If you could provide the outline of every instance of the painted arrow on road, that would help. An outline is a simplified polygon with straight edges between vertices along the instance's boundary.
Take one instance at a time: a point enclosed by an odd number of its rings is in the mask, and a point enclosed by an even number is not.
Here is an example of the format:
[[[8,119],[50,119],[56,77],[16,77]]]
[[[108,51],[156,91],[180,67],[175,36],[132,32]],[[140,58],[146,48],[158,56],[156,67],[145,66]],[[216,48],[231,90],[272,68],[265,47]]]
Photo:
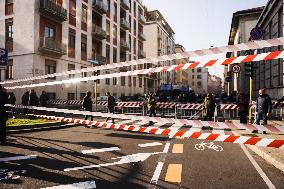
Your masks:
[[[123,164],[139,162],[141,161],[142,162],[149,158],[152,155],[161,154],[165,152],[156,152],[154,153],[140,153],[129,155],[124,156],[116,158],[112,158],[115,159],[120,159],[119,161],[111,163],[100,164],[96,165],[92,165],[80,167],[70,168],[65,169],[63,170],[67,172],[69,171],[73,171],[87,169],[93,168],[106,167],[115,165],[119,165]]]

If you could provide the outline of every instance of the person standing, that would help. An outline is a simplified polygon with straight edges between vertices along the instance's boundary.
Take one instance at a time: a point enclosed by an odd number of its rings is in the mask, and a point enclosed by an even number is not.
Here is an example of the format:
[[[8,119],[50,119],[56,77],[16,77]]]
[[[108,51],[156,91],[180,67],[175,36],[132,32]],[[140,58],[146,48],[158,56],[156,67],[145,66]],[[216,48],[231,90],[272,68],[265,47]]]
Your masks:
[[[30,91],[29,102],[29,106],[38,106],[39,104],[39,99],[35,91],[33,89]]]
[[[47,93],[44,91],[43,90],[41,96],[40,94],[40,99],[39,100],[42,107],[47,107],[47,103],[49,99]]]
[[[209,93],[205,98],[203,104],[203,108],[202,113],[204,121],[211,121],[213,117],[215,109],[215,104],[212,94]]]
[[[108,105],[107,103],[108,111],[108,112],[114,114],[115,107],[116,105],[116,101],[114,97],[114,96],[111,95],[110,92],[107,92],[106,94],[108,98],[107,99]],[[107,117],[106,120],[106,122],[111,118],[109,117]],[[114,118],[112,118],[112,122],[114,125],[115,121],[114,123]]]
[[[15,106],[16,101],[16,97],[15,97],[14,93],[10,93],[8,100],[8,104]],[[15,107],[11,107],[11,112],[13,120],[15,118],[14,114],[15,116]]]
[[[92,107],[93,103],[91,98],[91,94],[93,94],[89,91],[85,93],[87,94],[86,95],[83,100],[83,110],[86,111],[92,112]],[[93,116],[91,115],[86,115],[85,118],[86,121],[90,116],[92,122],[93,120]],[[87,128],[87,125],[85,125],[85,128]]]
[[[0,85],[0,143],[1,145],[5,145],[6,143],[6,123],[8,119],[8,116],[6,110],[5,104],[9,103],[8,102],[8,96],[5,88]]]
[[[156,117],[156,103],[153,92],[150,92],[147,99],[147,106],[150,118],[151,117]],[[150,120],[149,125],[151,125],[154,123],[151,121]]]
[[[22,105],[24,106],[28,106],[29,100],[29,91],[27,91],[23,94],[22,99]]]
[[[256,112],[257,116],[256,123],[258,125],[260,124],[260,120],[263,120],[263,124],[266,125],[267,125],[268,118],[272,110],[272,106],[271,97],[270,99],[269,95],[265,94],[265,89],[260,89],[259,92],[259,96],[256,101]]]
[[[247,116],[249,107],[249,103],[247,99],[241,91],[238,95],[237,103],[238,107],[239,107],[238,112],[240,119],[240,123],[245,124],[247,124]]]

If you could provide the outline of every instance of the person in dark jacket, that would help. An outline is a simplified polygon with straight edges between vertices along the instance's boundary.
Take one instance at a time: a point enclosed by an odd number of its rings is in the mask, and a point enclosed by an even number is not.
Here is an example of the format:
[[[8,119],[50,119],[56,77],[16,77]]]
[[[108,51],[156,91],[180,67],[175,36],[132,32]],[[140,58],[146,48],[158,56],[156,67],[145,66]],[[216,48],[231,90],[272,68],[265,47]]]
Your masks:
[[[5,88],[0,85],[0,143],[1,145],[5,145],[6,141],[6,123],[8,119],[8,113],[7,115],[5,104],[9,103],[8,102],[8,96]]]
[[[249,106],[249,102],[248,100],[242,92],[241,91],[238,95],[237,103],[238,107],[239,107],[238,112],[240,119],[240,123],[245,124],[247,124],[247,117]]]
[[[260,89],[259,92],[259,96],[256,101],[256,111],[257,115],[256,124],[260,125],[260,120],[263,120],[263,124],[266,125],[267,125],[267,121],[270,114],[272,110],[272,106],[271,97],[270,99],[269,95],[265,94],[265,90],[264,89]]]
[[[41,106],[46,107],[47,105],[47,103],[49,99],[47,93],[44,91],[43,90],[41,95],[40,96],[40,100],[39,98]]]
[[[8,98],[8,104],[15,105],[16,101],[16,97],[15,97],[14,93],[10,93],[9,97]],[[14,119],[15,118],[14,114],[15,116],[15,107],[12,107],[10,108],[12,117]]]
[[[115,108],[116,104],[116,100],[115,99],[110,93],[111,92],[107,92],[106,94],[108,97],[108,103],[107,105],[109,114],[110,113],[114,113]],[[111,118],[109,117],[107,117],[106,120],[106,122]],[[112,118],[112,122],[114,125],[115,121],[114,123],[114,118]]]
[[[35,91],[33,89],[30,91],[29,100],[29,106],[38,106],[39,104],[39,99]]]
[[[203,118],[205,121],[211,121],[214,115],[215,107],[215,102],[211,93],[209,93],[205,98],[203,104],[203,108],[202,112]]]
[[[83,100],[83,110],[86,111],[92,112],[92,107],[93,103],[91,98],[91,94],[93,94],[89,91],[85,93],[87,94],[86,95]],[[92,122],[93,120],[93,116],[91,115],[86,115],[85,118],[86,121],[90,116]],[[87,127],[87,125],[84,126]]]
[[[29,100],[29,91],[27,91],[23,94],[22,99],[22,105],[24,106],[28,106]]]

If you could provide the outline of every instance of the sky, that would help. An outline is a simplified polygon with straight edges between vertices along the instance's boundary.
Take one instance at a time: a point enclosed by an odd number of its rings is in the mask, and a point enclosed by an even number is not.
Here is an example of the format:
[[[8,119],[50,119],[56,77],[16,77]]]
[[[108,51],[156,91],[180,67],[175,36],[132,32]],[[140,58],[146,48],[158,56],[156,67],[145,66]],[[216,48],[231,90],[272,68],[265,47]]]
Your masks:
[[[150,10],[158,9],[173,29],[175,32],[175,41],[185,47],[186,51],[204,49],[210,48],[210,46],[218,47],[227,45],[228,41],[231,23],[233,13],[237,11],[261,6],[265,6],[268,0],[143,0],[143,4]],[[223,77],[223,67],[213,67],[209,69],[210,73],[218,76]],[[205,59],[218,58],[218,55],[213,57],[204,57]],[[198,58],[195,60],[203,60]]]

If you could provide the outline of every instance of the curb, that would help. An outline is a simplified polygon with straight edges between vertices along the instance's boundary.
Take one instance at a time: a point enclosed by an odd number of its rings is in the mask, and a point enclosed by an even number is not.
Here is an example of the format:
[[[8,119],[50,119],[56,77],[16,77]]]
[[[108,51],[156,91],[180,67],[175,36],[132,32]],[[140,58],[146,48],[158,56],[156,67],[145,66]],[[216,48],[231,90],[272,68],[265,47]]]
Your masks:
[[[53,126],[61,125],[64,123],[60,122],[46,122],[48,123],[35,124],[31,125],[27,124],[28,125],[12,126],[7,126],[7,131],[10,130],[16,130],[29,129],[42,127]]]
[[[41,126],[32,126],[34,127],[28,126],[16,126],[17,129],[10,129],[12,128],[7,129],[7,133],[12,134],[26,133],[33,132],[44,131],[58,129],[68,128],[72,127],[81,126],[81,124],[76,124],[70,123],[64,124],[66,123],[59,122],[60,124],[51,125],[41,124]],[[17,128],[20,127],[22,128]]]
[[[247,147],[258,155],[269,163],[271,164],[278,169],[283,172],[284,172],[284,164],[280,162],[268,154],[263,151],[259,148],[255,146],[247,145],[245,146]]]

